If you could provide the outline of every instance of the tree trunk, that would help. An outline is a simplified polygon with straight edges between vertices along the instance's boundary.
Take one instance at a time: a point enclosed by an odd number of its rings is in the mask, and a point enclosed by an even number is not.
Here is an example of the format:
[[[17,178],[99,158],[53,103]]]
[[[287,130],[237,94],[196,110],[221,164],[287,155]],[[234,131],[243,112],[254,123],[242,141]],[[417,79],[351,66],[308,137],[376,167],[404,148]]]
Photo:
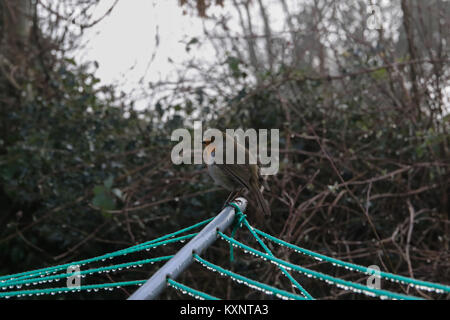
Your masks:
[[[3,30],[4,40],[7,45],[22,45],[28,42],[33,22],[33,15],[34,7],[30,0],[0,0],[1,6],[3,24],[2,28]]]
[[[403,14],[403,25],[405,30],[408,46],[410,58],[413,61],[419,60],[418,59],[417,51],[414,42],[414,36],[412,22],[412,14],[410,11],[410,7],[406,0],[401,0],[401,6]],[[412,85],[412,89],[413,101],[417,116],[420,120],[421,113],[420,106],[420,94],[418,86],[419,77],[418,75],[418,71],[415,64],[413,62],[410,66],[410,76]]]

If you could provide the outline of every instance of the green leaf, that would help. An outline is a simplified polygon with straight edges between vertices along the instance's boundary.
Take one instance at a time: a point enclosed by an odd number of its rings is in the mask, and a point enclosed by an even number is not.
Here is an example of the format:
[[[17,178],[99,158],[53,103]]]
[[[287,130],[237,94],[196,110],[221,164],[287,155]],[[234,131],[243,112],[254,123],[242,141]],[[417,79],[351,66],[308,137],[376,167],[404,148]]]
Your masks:
[[[378,80],[382,80],[386,78],[387,76],[387,71],[384,67],[373,72],[372,73],[373,78],[377,79]]]
[[[112,186],[114,181],[114,177],[113,176],[109,176],[104,182],[104,186],[108,189],[111,189]]]
[[[186,52],[188,52],[192,49],[191,48],[190,46],[199,42],[199,40],[198,39],[194,37],[195,38],[193,38],[187,43],[185,48]]]
[[[95,186],[93,190],[95,196],[96,195],[97,195],[101,193],[105,192],[105,187],[103,186],[96,185],[98,186]]]
[[[240,69],[239,67],[240,61],[238,58],[234,57],[228,57],[227,59],[227,63],[233,75],[233,77],[238,77],[240,74]]]
[[[197,38],[195,37],[193,37],[188,43],[188,45],[194,44],[199,42]]]
[[[95,195],[92,201],[93,205],[103,210],[111,210],[115,209],[115,203],[114,199],[108,190],[103,186],[97,186],[95,187],[94,188],[94,193]]]
[[[75,66],[76,64],[75,60],[71,58],[65,58],[64,60],[68,63]]]

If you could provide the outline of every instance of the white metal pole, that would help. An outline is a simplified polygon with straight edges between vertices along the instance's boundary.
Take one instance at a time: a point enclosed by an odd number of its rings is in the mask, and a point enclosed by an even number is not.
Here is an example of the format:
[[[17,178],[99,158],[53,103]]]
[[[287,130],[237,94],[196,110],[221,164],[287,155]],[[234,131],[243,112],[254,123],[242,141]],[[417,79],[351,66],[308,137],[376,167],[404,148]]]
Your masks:
[[[215,219],[208,224],[191,240],[167,262],[146,282],[127,299],[130,300],[149,300],[156,299],[159,295],[167,286],[167,277],[174,279],[193,262],[193,258],[192,253],[194,252],[200,255],[202,251],[209,247],[217,238],[217,230],[224,231],[232,224],[235,216],[235,210],[232,206],[227,206],[219,213]],[[233,201],[238,205],[243,213],[247,205],[247,199],[240,197]]]

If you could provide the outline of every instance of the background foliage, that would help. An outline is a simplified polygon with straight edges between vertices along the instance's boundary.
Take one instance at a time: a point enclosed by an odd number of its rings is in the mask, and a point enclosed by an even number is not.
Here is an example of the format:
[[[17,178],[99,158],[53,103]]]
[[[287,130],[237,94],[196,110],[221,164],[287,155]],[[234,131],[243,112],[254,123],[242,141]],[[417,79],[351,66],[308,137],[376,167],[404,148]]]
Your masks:
[[[187,50],[192,50],[192,60],[180,68],[180,79],[175,83],[151,83],[147,89],[151,107],[137,112],[129,98],[120,94],[118,88],[103,86],[95,75],[96,64],[78,65],[71,57],[85,29],[100,21],[91,18],[98,1],[21,1],[1,0],[0,5],[0,124],[0,274],[7,274],[90,257],[152,239],[216,214],[228,193],[213,184],[202,166],[187,165],[175,166],[170,162],[171,132],[178,127],[191,127],[194,120],[202,120],[204,127],[231,128],[280,128],[282,137],[280,172],[266,180],[271,189],[264,191],[273,213],[271,220],[257,226],[287,241],[318,252],[363,265],[379,265],[383,270],[429,281],[449,283],[449,196],[450,192],[449,113],[449,1],[400,1],[382,2],[382,12],[386,17],[381,30],[368,30],[365,0],[343,5],[340,1],[322,0],[298,2],[281,0],[278,4],[283,15],[283,29],[275,29],[268,1],[180,1],[182,11],[198,13],[205,21],[205,37],[188,39]],[[275,267],[237,252],[237,263],[230,265],[227,245],[218,242],[206,254],[212,261],[259,280],[286,288],[291,288]],[[216,296],[231,298],[261,298],[265,296],[210,273],[194,265],[181,277],[180,281]],[[274,251],[282,258],[350,280],[364,282],[365,278],[318,263],[275,247]],[[331,299],[359,297],[300,276],[299,280],[313,296]],[[154,267],[93,279],[105,282],[148,278]],[[67,296],[73,298],[127,298],[130,288],[106,294]],[[211,62],[198,61],[194,52],[210,45],[216,52],[216,59]],[[432,298],[428,293],[383,283],[383,287]],[[179,294],[169,289],[162,298],[176,298]],[[249,242],[249,235],[241,231],[237,238]],[[175,249],[162,248],[158,253],[168,254]],[[219,10],[224,6],[236,14]]]

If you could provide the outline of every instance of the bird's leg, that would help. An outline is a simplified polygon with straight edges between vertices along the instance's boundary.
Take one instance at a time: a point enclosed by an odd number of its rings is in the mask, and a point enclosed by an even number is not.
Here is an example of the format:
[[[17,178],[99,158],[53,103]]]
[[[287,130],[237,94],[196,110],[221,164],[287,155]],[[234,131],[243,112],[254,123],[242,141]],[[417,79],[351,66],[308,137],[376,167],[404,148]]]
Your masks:
[[[230,201],[231,199],[232,201],[235,197],[233,196],[237,193],[236,191],[232,191],[229,195],[222,208],[222,209],[226,207]]]
[[[242,188],[237,191],[232,199],[232,201],[242,195],[246,189],[247,188]]]

